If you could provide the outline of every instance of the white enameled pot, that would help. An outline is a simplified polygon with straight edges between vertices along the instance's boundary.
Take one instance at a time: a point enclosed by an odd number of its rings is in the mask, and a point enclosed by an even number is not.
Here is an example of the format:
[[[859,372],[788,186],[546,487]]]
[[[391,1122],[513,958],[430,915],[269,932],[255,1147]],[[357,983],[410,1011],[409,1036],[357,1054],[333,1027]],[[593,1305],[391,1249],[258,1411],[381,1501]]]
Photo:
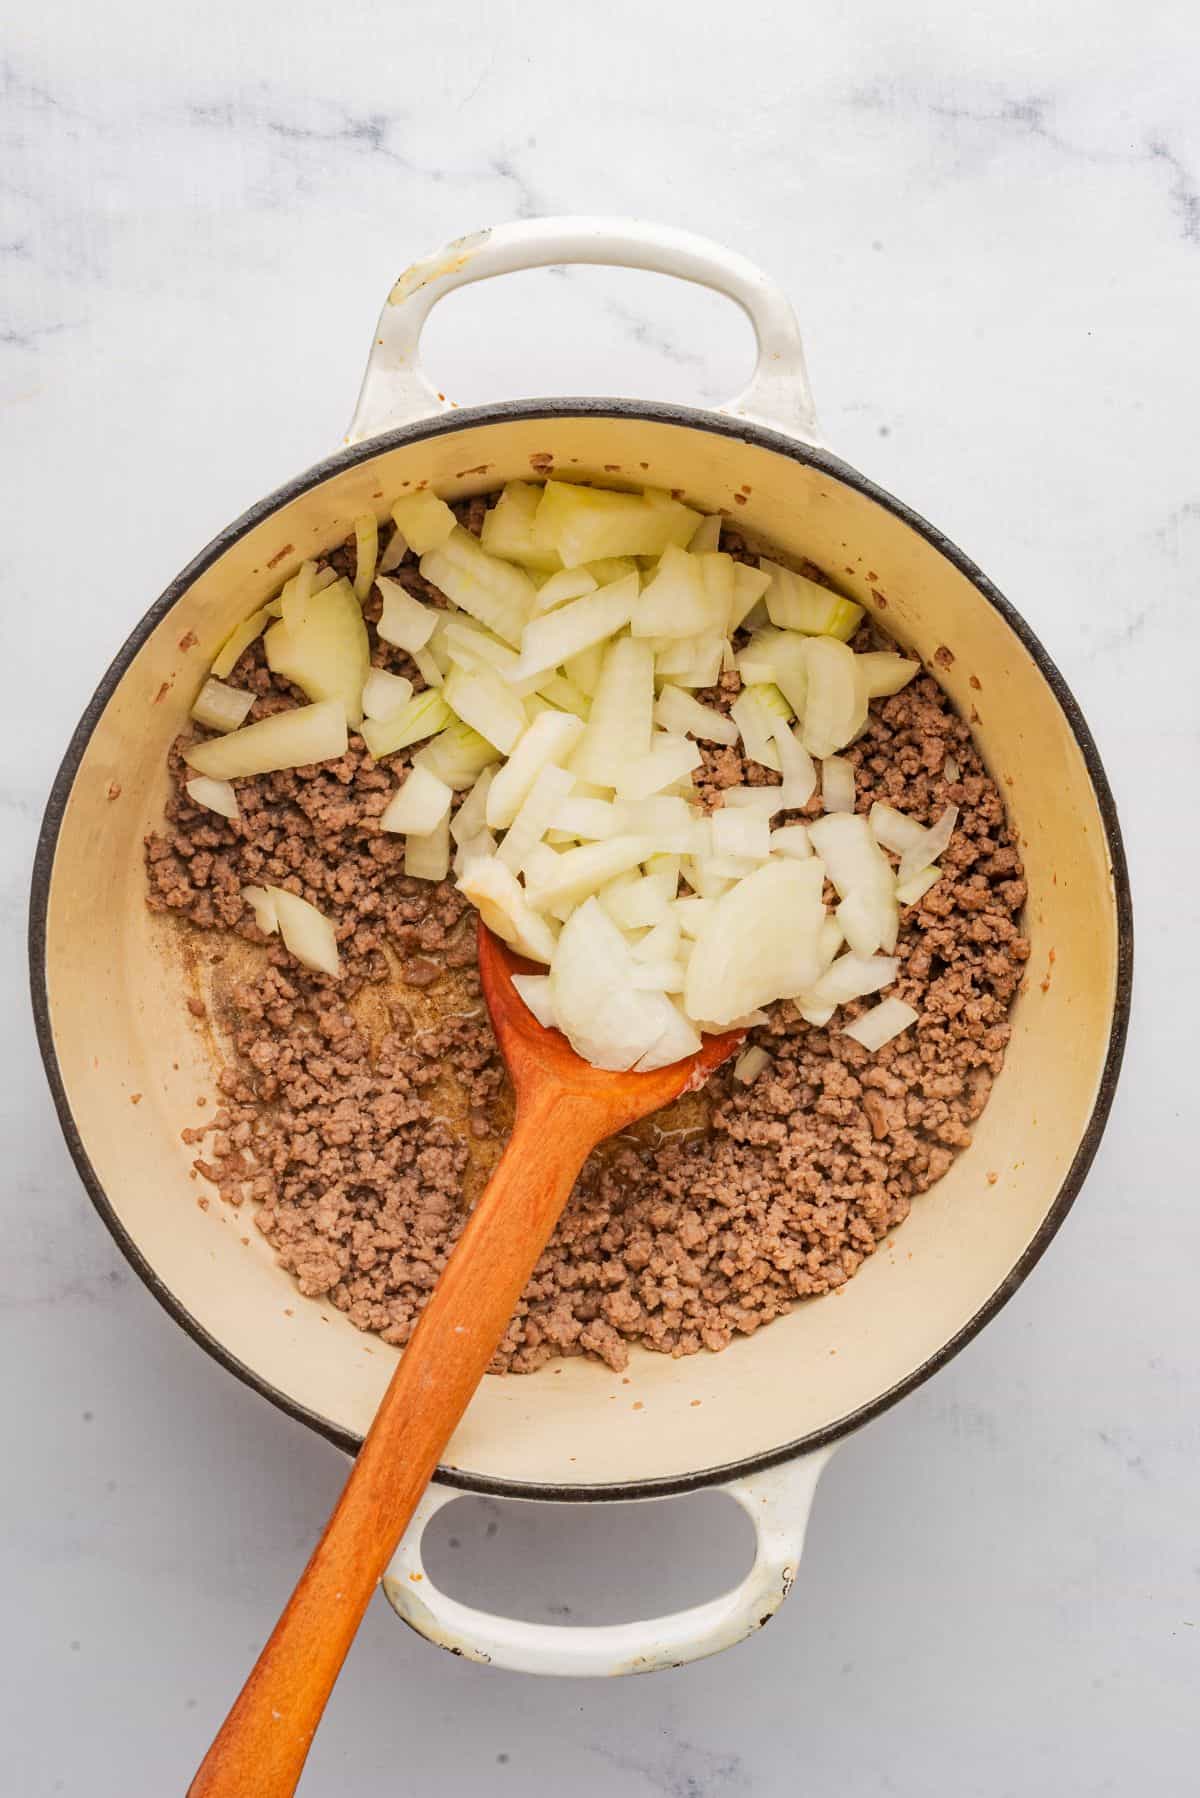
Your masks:
[[[176,1319],[238,1377],[351,1452],[363,1437],[396,1355],[329,1306],[301,1299],[264,1242],[225,1206],[197,1207],[179,1124],[211,1079],[221,1043],[182,1003],[215,978],[188,931],[145,910],[140,845],[166,798],[166,747],[183,725],[208,663],[233,624],[267,599],[304,558],[339,544],[354,516],[422,482],[455,499],[549,471],[672,488],[790,553],[809,556],[936,668],[1005,794],[1027,869],[1031,977],[1017,1001],[1007,1064],[967,1151],[849,1285],[719,1353],[677,1360],[636,1352],[627,1384],[594,1363],[573,1359],[527,1377],[485,1380],[383,1584],[399,1615],[432,1641],[473,1658],[531,1672],[580,1675],[644,1671],[709,1654],[742,1638],[772,1616],[794,1580],[816,1480],[835,1443],[940,1368],[997,1310],[1037,1260],[1078,1192],[1104,1126],[1117,1076],[1128,1014],[1132,947],[1128,883],[1112,798],[1092,738],[1063,680],[1020,615],[943,535],[819,445],[796,319],[780,290],[742,258],[685,233],[628,221],[546,218],[465,237],[404,273],[385,304],[345,449],[257,505],[202,552],[153,606],[109,669],[73,738],[51,795],[39,847],[31,919],[31,973],[41,1046],[65,1133],[89,1193],[129,1260]],[[420,372],[419,333],[432,306],[453,288],[514,270],[571,262],[614,264],[671,274],[726,294],[747,312],[758,339],[758,367],[742,398],[717,412],[623,400],[541,400],[452,409]],[[755,1522],[755,1566],[735,1591],[685,1612],[612,1628],[560,1628],[483,1615],[437,1590],[420,1560],[421,1534],[431,1515],[461,1489],[535,1500],[653,1499],[710,1484],[727,1490]]]

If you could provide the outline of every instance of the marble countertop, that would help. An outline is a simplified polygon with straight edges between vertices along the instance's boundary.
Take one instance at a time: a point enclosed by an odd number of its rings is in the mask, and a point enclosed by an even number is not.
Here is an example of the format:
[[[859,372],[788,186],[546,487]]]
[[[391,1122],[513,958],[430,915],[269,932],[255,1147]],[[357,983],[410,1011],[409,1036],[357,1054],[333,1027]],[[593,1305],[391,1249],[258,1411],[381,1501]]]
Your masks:
[[[775,274],[799,307],[821,419],[832,447],[939,522],[1020,606],[1065,672],[1097,733],[1122,809],[1139,913],[1139,988],[1123,1086],[1095,1170],[1053,1250],[996,1321],[940,1376],[841,1450],[820,1488],[799,1588],[770,1630],[714,1661],[642,1681],[539,1683],[449,1660],[372,1607],[318,1739],[303,1790],[380,1797],[401,1790],[682,1798],[729,1794],[1001,1798],[1194,1790],[1200,1637],[1196,1278],[1200,1243],[1193,1136],[1200,871],[1194,830],[1200,611],[1199,141],[1195,10],[1183,0],[1086,9],[855,0],[846,8],[595,5],[231,4],[189,9],[47,0],[5,31],[1,370],[9,527],[0,542],[6,699],[0,779],[7,1168],[0,1324],[7,1450],[0,1462],[7,1624],[0,1662],[4,1789],[25,1798],[181,1792],[340,1486],[342,1458],[201,1356],[135,1280],[90,1209],[59,1137],[28,1022],[22,936],[31,850],[52,771],[102,666],[165,582],[230,516],[339,442],[379,303],[400,266],[457,233],[504,218],[573,211],[655,216],[726,240]],[[429,328],[428,365],[461,402],[546,392],[612,392],[715,403],[736,390],[748,367],[748,333],[723,301],[644,276],[575,270],[565,285],[531,274],[450,301]],[[440,1550],[475,1600],[540,1616],[608,1619],[702,1597],[740,1564],[722,1500],[709,1495],[646,1508],[560,1512],[468,1499],[447,1518]]]

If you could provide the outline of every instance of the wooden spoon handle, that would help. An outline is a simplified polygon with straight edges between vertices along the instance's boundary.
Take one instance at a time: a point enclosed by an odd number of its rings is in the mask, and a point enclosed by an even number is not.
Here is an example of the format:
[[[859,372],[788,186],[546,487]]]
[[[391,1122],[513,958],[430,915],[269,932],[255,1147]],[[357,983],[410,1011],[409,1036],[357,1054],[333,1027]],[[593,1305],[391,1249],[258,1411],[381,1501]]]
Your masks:
[[[522,1095],[511,1139],[417,1324],[336,1507],[290,1600],[189,1788],[189,1798],[284,1798],[295,1791],[317,1725],[365,1609],[454,1430],[483,1376],[591,1148],[612,1126],[607,1111],[549,1082]]]

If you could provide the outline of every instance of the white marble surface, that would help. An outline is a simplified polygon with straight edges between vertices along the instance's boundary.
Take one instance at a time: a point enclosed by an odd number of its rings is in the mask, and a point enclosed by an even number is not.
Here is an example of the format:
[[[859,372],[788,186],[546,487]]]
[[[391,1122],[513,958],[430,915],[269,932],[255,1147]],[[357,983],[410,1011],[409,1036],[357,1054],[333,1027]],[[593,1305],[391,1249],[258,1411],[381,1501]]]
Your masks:
[[[13,1795],[180,1793],[339,1486],[340,1457],[208,1363],[143,1292],[91,1212],[58,1136],[26,1017],[22,932],[31,849],[46,788],[72,725],[116,644],[178,567],[230,516],[338,442],[379,301],[401,264],[458,232],[505,217],[576,210],[655,216],[723,237],[779,276],[800,306],[820,413],[832,445],[941,523],[1022,607],[1066,672],[1098,733],[1122,807],[1141,918],[1136,1022],[1115,1116],[1086,1191],[1049,1256],[998,1320],[952,1367],[838,1454],[819,1494],[800,1586],[772,1629],[714,1662],[632,1683],[536,1683],[450,1661],[373,1607],[319,1737],[304,1791],[526,1793],[995,1798],[1194,1791],[1199,1637],[1195,1115],[1197,655],[1200,649],[1198,29],[1191,0],[1065,7],[958,3],[648,7],[621,0],[552,6],[211,2],[202,8],[46,0],[7,29],[1,173],[5,470],[2,828],[6,1170],[0,1300],[5,1442],[0,1487],[6,1621],[0,1655],[1,1786]],[[460,401],[556,390],[719,400],[737,388],[749,345],[723,304],[651,279],[590,273],[522,277],[451,302],[430,331],[430,366]],[[465,1593],[544,1617],[634,1614],[646,1591],[678,1604],[732,1572],[743,1549],[711,1496],[639,1513],[544,1514],[468,1501],[447,1526]]]

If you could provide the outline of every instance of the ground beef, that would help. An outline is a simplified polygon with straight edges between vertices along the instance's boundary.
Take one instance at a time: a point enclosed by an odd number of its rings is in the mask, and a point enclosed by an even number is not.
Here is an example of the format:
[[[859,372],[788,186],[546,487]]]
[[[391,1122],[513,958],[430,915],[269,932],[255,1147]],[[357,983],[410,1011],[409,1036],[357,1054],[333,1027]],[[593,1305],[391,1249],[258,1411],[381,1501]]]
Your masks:
[[[376,823],[409,760],[404,752],[378,767],[355,734],[342,761],[239,782],[240,819],[228,822],[188,802],[181,740],[172,747],[165,829],[147,838],[148,905],[257,947],[223,978],[224,954],[212,954],[212,1004],[231,1051],[218,1081],[220,1107],[182,1135],[202,1149],[194,1168],[230,1204],[252,1203],[258,1226],[304,1294],[330,1301],[360,1327],[403,1345],[504,1142],[512,1101],[479,990],[472,913],[453,887],[406,880],[402,844]],[[633,1343],[676,1356],[720,1349],[808,1298],[842,1286],[970,1140],[1010,1038],[1009,1012],[1029,951],[1018,924],[1026,883],[997,789],[982,767],[966,725],[928,674],[897,696],[872,703],[867,731],[845,754],[855,766],[858,810],[881,798],[926,824],[953,800],[962,814],[938,883],[902,919],[896,994],[919,1011],[919,1024],[871,1055],[839,1031],[810,1028],[786,1002],[753,1034],[771,1060],[748,1088],[724,1067],[705,1088],[592,1155],[495,1357],[494,1371],[530,1372],[557,1355],[590,1354],[620,1370]],[[335,919],[344,973],[338,982],[300,969],[277,940],[260,934],[241,888],[266,882],[300,893]],[[732,749],[706,746],[696,783],[710,808],[728,785],[777,780]],[[260,642],[245,652],[230,681],[257,694],[251,720],[303,699],[266,669]],[[422,682],[415,666],[371,632],[373,661]],[[423,597],[445,604],[409,561],[395,575]],[[726,710],[739,689],[733,674],[701,698]],[[485,508],[475,501],[459,515],[477,532]],[[329,559],[352,575],[352,546]],[[725,546],[749,558],[744,542],[727,532]],[[842,1007],[841,1022],[875,1002]]]

